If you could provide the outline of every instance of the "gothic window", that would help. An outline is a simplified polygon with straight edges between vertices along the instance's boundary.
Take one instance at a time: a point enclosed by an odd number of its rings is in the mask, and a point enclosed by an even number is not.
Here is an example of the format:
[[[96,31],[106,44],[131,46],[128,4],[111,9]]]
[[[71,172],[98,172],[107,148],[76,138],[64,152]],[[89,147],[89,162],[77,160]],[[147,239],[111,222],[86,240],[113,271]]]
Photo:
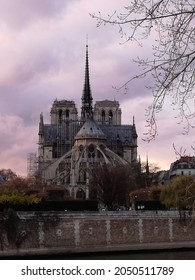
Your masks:
[[[65,114],[66,118],[69,118],[70,113],[68,109],[66,109]]]
[[[85,183],[86,181],[86,170],[85,172],[82,168],[79,173],[79,182],[81,183]]]
[[[60,163],[58,169],[59,169],[59,173],[60,173],[65,170],[65,162],[63,161],[61,162]]]
[[[79,188],[76,194],[76,198],[79,199],[86,199],[85,191],[81,188]]]
[[[84,146],[82,145],[80,145],[79,148],[80,151],[82,152],[84,148]]]
[[[109,124],[112,124],[113,118],[113,113],[111,109],[109,112],[108,118],[109,116]]]
[[[119,133],[118,135],[117,133],[117,137],[116,141],[117,139],[117,144],[119,144],[121,142],[120,139]]]
[[[106,111],[102,110],[101,117],[102,124],[106,123],[105,122],[105,112]]]
[[[69,140],[70,136],[70,127],[68,122],[66,122],[65,131],[65,135],[67,140]]]
[[[61,108],[58,112],[59,119],[59,123],[61,123],[62,119],[62,111]]]
[[[95,156],[95,148],[93,144],[90,144],[88,147],[88,158],[94,158]]]
[[[53,156],[52,154],[53,158],[57,158],[57,146],[56,142],[53,146]]]
[[[97,151],[97,158],[103,158],[103,157],[100,151],[98,149]]]

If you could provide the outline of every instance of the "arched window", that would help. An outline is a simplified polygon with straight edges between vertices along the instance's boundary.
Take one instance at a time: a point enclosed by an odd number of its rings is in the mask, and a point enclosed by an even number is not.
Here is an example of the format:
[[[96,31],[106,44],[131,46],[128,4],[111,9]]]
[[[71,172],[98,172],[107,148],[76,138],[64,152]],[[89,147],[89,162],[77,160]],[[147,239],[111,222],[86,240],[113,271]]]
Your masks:
[[[61,109],[58,111],[59,121],[60,124],[62,121],[62,113],[63,113]]]
[[[102,124],[106,123],[105,122],[105,112],[106,111],[102,110],[101,117]]]
[[[109,119],[109,124],[112,124],[113,118],[113,114],[112,110],[110,110],[108,115]]]
[[[95,156],[95,146],[92,144],[91,143],[88,147],[88,158],[94,158]]]
[[[81,169],[79,173],[79,182],[82,183],[86,183],[86,171],[82,169]]]
[[[81,188],[79,188],[76,194],[76,198],[79,199],[86,199],[86,195],[84,190]]]
[[[66,109],[65,114],[66,118],[69,118],[70,113],[68,109]]]
[[[65,162],[63,161],[59,163],[59,168],[58,166],[59,172],[59,173],[63,172],[65,169]]]

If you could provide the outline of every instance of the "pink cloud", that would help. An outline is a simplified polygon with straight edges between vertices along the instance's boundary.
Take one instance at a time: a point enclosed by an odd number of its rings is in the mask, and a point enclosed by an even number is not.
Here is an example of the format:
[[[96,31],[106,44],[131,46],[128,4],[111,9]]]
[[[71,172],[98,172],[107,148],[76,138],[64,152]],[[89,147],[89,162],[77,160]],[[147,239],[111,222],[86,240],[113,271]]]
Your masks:
[[[59,0],[46,0],[48,1],[42,0],[37,1],[31,0],[13,0],[15,1],[9,0],[1,0],[0,3],[0,10],[1,20],[3,20],[10,26],[15,29],[21,29],[19,28],[25,29],[27,25],[37,20],[44,20],[44,18],[52,17],[55,16],[59,16],[64,10],[68,4],[67,1]]]
[[[26,126],[23,120],[17,116],[11,115],[0,115],[0,136],[1,142],[0,151],[0,168],[10,168],[17,173],[22,175],[26,175],[26,156],[29,150],[33,148],[36,149],[37,128],[34,126]]]
[[[152,94],[145,88],[151,81],[151,76],[144,80],[135,81],[129,85],[129,92],[125,96],[123,91],[117,93],[111,86],[119,86],[128,80],[130,76],[138,71],[137,65],[133,63],[132,59],[145,54],[150,55],[149,48],[152,42],[146,42],[146,48],[140,48],[135,44],[120,45],[121,40],[116,27],[108,26],[96,27],[96,21],[89,16],[89,12],[104,11],[105,16],[118,8],[122,10],[120,1],[86,0],[65,1],[61,0],[42,0],[38,1],[32,0],[1,0],[0,5],[0,59],[1,63],[0,72],[0,94],[1,98],[0,109],[0,150],[1,154],[0,167],[11,168],[22,174],[26,174],[26,159],[27,153],[36,152],[38,137],[37,132],[40,112],[44,113],[45,122],[50,122],[50,107],[54,99],[74,99],[77,105],[78,110],[80,110],[84,78],[86,36],[88,33],[90,74],[91,85],[94,101],[103,99],[120,100],[124,123],[131,123],[133,115],[135,116],[139,140],[138,152],[144,159],[148,151],[151,160],[158,162],[161,166],[161,161],[166,162],[166,167],[174,158],[172,151],[172,142],[179,146],[184,144],[189,147],[193,137],[183,138],[174,120],[174,116],[167,113],[170,109],[168,106],[166,113],[159,116],[159,137],[149,145],[141,140],[145,129],[145,110],[152,100]],[[123,3],[128,5],[128,0]]]

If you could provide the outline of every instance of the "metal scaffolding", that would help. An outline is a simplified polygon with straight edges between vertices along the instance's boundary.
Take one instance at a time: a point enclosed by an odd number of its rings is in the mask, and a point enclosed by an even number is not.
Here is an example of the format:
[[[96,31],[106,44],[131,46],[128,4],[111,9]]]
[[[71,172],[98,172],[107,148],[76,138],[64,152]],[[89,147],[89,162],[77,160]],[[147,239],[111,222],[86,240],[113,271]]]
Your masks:
[[[38,162],[37,157],[35,153],[28,153],[27,158],[27,175],[28,177],[32,177],[35,176],[38,169]]]

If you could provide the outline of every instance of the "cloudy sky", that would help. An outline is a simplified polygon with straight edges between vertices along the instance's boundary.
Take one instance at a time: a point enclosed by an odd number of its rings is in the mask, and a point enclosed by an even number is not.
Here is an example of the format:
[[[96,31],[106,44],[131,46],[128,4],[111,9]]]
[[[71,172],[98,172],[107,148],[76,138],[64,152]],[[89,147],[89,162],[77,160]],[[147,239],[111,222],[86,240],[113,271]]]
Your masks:
[[[88,15],[92,13],[101,11],[106,15],[117,9],[122,11],[122,7],[129,1],[79,0],[0,0],[0,94],[1,98],[0,105],[0,168],[10,168],[18,174],[25,177],[27,169],[27,153],[37,152],[39,114],[43,111],[45,124],[50,122],[50,109],[52,102],[56,99],[74,100],[80,110],[84,77],[86,37],[88,33],[90,68],[90,79],[93,97],[95,101],[105,99],[118,100],[121,104],[123,124],[131,124],[134,115],[138,134],[138,153],[143,161],[149,156],[149,161],[158,163],[162,169],[168,169],[171,163],[176,157],[172,146],[173,142],[178,149],[182,146],[191,152],[190,147],[192,143],[192,133],[187,136],[182,135],[182,126],[177,125],[176,113],[170,108],[169,103],[165,104],[164,110],[158,117],[158,136],[155,141],[148,143],[142,140],[146,131],[145,124],[145,110],[152,100],[151,92],[145,88],[150,82],[149,77],[144,80],[135,81],[129,85],[129,92],[126,94],[114,91],[113,86],[121,86],[132,75],[138,71],[138,67],[132,60],[138,56],[150,55],[151,42],[147,40],[142,48],[135,44],[120,44],[121,40],[117,28],[110,26],[102,26],[97,28],[97,22]]]

